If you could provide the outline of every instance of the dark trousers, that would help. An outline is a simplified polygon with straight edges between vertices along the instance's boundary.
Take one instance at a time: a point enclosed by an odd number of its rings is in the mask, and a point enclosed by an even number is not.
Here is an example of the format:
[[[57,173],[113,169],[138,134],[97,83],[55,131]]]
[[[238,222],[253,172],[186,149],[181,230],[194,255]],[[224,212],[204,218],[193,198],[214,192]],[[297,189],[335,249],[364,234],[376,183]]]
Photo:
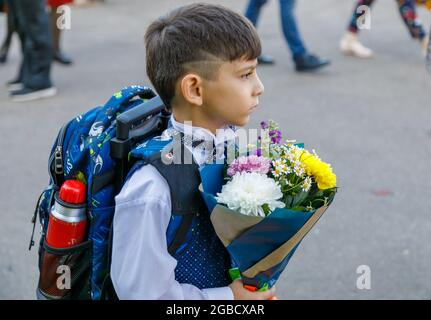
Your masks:
[[[8,0],[9,14],[12,14],[17,24],[17,30],[22,43],[23,57],[18,78],[23,84],[26,87],[34,89],[41,89],[51,87],[50,73],[52,58],[52,38],[50,32],[48,16],[45,7],[45,0]]]
[[[283,33],[290,49],[292,53],[293,59],[297,58],[307,52],[307,51],[303,42],[297,26],[296,19],[294,14],[295,0],[279,0],[280,6],[280,11],[282,26]],[[250,0],[247,7],[245,15],[253,24],[255,26],[256,26],[262,6],[266,4],[268,0]]]
[[[9,13],[7,13],[7,29],[5,38],[0,50],[1,54],[7,56],[12,38],[12,37],[16,30],[16,26],[17,22],[16,23],[16,18],[13,13],[9,9]],[[3,3],[6,4],[6,2],[2,2],[2,0],[0,0],[0,12],[3,7],[5,6],[1,4]]]

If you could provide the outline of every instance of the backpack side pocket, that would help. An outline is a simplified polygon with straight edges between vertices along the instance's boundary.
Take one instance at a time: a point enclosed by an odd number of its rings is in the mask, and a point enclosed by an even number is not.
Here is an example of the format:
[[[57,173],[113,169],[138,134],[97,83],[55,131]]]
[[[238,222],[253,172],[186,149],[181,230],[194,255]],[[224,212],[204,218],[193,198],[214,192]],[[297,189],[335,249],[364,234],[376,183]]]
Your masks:
[[[56,300],[65,299],[77,299],[82,300],[87,299],[91,299],[91,291],[89,285],[90,282],[92,241],[90,240],[72,247],[63,249],[52,248],[44,240],[41,256],[40,274],[37,292],[38,299]]]

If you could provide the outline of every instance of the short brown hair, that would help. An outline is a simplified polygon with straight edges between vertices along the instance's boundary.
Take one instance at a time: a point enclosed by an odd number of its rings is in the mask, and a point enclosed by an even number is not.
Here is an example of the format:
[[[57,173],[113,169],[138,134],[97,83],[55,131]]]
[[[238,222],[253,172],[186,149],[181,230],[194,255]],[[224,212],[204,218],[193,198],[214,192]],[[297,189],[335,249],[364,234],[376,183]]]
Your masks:
[[[156,90],[169,109],[172,99],[175,95],[175,86],[178,79],[188,71],[192,70],[207,78],[214,76],[215,66],[219,66],[220,62],[230,62],[242,58],[249,60],[257,58],[261,52],[261,45],[260,40],[254,27],[245,17],[223,6],[198,3],[181,7],[154,21],[148,28],[145,35],[146,53],[146,68],[148,76]]]

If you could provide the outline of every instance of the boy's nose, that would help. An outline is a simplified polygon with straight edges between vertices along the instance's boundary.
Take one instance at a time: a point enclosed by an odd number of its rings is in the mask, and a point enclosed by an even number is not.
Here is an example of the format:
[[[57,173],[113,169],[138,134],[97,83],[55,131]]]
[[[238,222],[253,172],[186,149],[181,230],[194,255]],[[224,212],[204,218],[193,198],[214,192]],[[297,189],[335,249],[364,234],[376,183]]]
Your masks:
[[[264,86],[259,77],[256,77],[257,82],[256,80],[255,96],[259,96],[264,93]]]

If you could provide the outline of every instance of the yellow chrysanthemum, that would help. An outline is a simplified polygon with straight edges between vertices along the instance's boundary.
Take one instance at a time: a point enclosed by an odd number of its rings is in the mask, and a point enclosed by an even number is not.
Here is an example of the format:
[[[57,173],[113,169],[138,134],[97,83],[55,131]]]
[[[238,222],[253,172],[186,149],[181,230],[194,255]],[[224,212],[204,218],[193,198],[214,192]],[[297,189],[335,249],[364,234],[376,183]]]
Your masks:
[[[314,177],[315,180],[319,189],[323,190],[336,187],[336,176],[333,172],[330,164],[324,162],[319,159],[315,156],[304,150],[301,156],[301,161],[305,166],[305,170],[308,175]]]

